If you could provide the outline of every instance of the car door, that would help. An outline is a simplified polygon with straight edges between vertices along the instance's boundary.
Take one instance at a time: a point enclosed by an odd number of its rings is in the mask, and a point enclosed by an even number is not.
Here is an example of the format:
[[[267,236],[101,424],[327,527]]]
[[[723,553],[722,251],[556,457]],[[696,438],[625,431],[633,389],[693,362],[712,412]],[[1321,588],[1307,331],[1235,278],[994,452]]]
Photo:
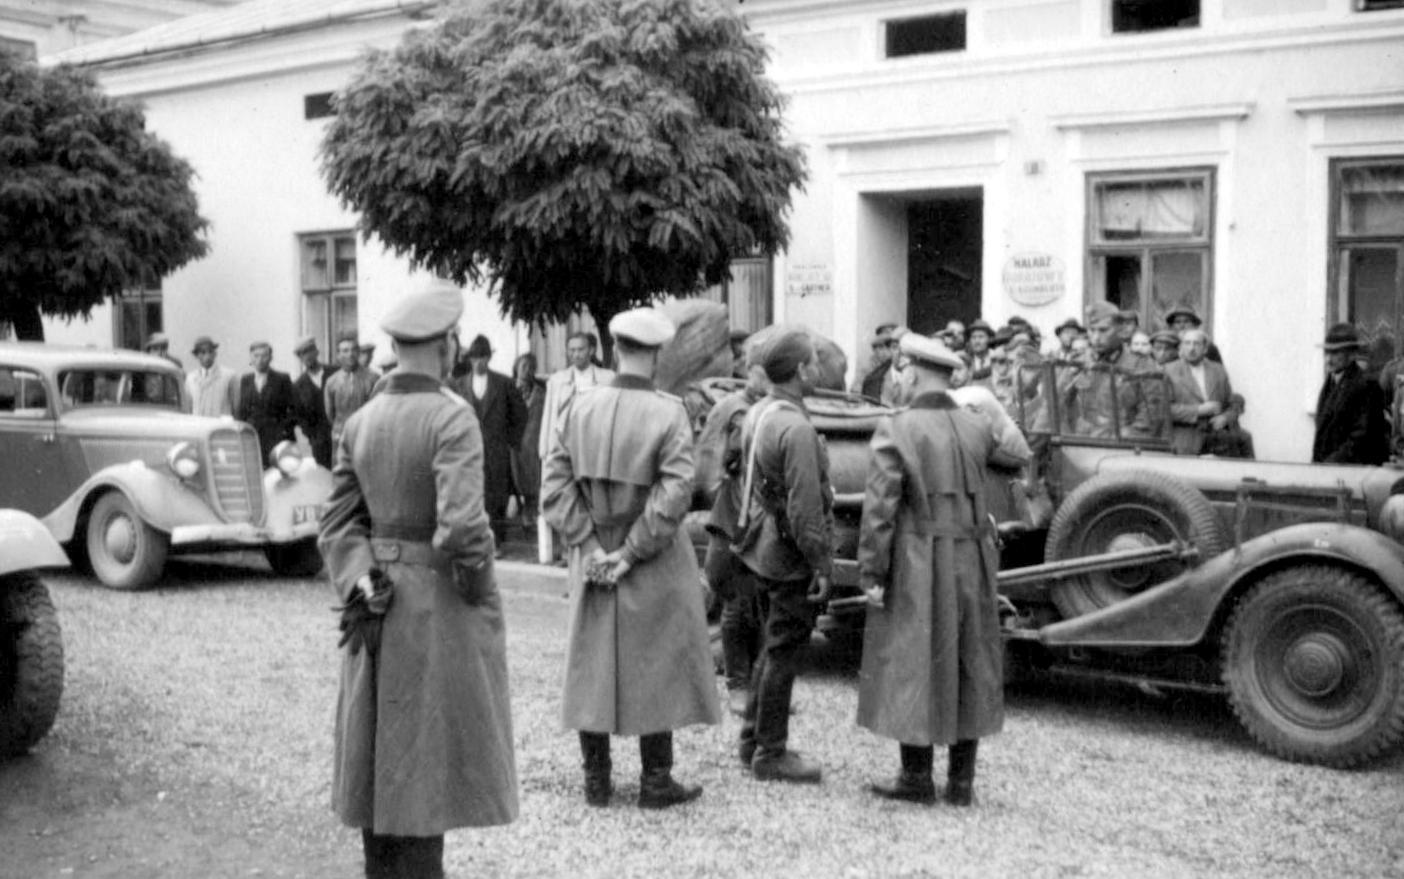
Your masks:
[[[54,510],[75,487],[68,478],[56,430],[57,399],[40,372],[21,366],[0,363],[0,448],[4,449],[4,460],[0,467],[0,507],[20,509],[41,518]]]

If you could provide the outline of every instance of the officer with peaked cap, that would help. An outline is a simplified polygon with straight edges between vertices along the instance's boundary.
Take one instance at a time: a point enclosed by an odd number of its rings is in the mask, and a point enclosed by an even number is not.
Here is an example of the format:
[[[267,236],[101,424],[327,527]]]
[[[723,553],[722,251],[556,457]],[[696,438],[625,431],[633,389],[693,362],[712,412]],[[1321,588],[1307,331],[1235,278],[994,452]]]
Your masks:
[[[985,502],[986,467],[1017,469],[1030,461],[1030,449],[1016,430],[998,438],[989,417],[960,405],[949,393],[951,375],[964,364],[939,341],[910,333],[899,345],[908,362],[902,377],[912,390],[910,406],[880,420],[872,440],[858,551],[859,580],[870,600],[865,630],[857,718],[859,725],[900,743],[901,770],[894,781],[870,785],[877,796],[928,804],[938,799],[932,776],[935,744],[948,747],[947,802],[961,807],[971,805],[978,739],[1001,730],[1003,717],[1002,643],[999,628],[996,582],[998,560]]]
[[[376,395],[348,419],[336,448],[333,489],[321,526],[320,544],[334,588],[344,601],[341,685],[337,704],[332,806],[345,825],[362,828],[367,876],[442,876],[443,833],[451,828],[505,824],[517,817],[518,805],[502,610],[493,572],[494,544],[482,497],[482,437],[471,407],[442,383],[457,355],[456,328],[464,306],[460,289],[437,280],[403,297],[381,324],[392,340],[400,364]]]
[[[672,776],[674,729],[719,720],[709,640],[694,549],[681,524],[692,498],[693,462],[690,422],[680,399],[654,389],[659,349],[675,335],[672,323],[654,308],[641,308],[617,314],[608,326],[615,340],[618,373],[609,383],[577,393],[561,417],[543,471],[541,510],[569,547],[571,615],[563,705],[564,725],[579,731],[588,805],[606,806],[612,793],[610,735],[639,736],[641,775],[637,804],[642,808],[664,808],[698,798],[701,786],[679,784]]]

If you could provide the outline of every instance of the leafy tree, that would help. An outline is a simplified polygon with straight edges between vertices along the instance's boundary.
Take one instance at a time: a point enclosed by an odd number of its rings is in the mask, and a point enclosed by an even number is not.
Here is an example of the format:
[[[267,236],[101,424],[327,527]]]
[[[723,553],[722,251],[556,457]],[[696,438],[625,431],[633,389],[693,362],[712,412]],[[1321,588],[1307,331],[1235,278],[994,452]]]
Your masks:
[[[505,317],[530,323],[561,322],[583,305],[603,328],[613,314],[668,294],[687,295],[726,278],[732,256],[775,252],[788,242],[785,218],[792,189],[804,183],[801,149],[782,142],[782,97],[763,72],[767,52],[737,13],[713,0],[490,0],[485,4],[455,8],[430,28],[408,33],[396,49],[368,53],[354,79],[340,94],[322,149],[323,169],[332,191],[361,215],[361,227],[416,264],[463,283],[491,280]]]
[[[148,285],[208,251],[200,235],[209,224],[197,214],[196,198],[190,186],[193,170],[161,140],[147,131],[140,107],[102,94],[92,74],[70,67],[44,68],[0,52],[0,321],[11,322],[19,339],[43,339],[41,316],[86,317],[94,306],[127,290]]]

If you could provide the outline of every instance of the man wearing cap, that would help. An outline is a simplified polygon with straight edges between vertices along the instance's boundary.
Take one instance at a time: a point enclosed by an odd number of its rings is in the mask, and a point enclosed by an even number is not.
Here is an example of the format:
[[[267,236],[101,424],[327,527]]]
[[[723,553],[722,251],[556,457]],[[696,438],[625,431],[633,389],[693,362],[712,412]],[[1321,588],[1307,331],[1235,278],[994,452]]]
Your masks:
[[[1178,335],[1190,329],[1199,329],[1203,327],[1203,320],[1192,306],[1186,305],[1180,305],[1167,312],[1164,319],[1167,327]],[[1209,361],[1222,365],[1222,357],[1216,345],[1211,340],[1206,356]]]
[[[592,334],[578,330],[566,337],[567,366],[548,377],[542,427],[538,451],[543,463],[550,451],[560,414],[577,392],[613,381],[614,373],[593,363],[594,345]],[[553,536],[544,517],[538,517],[538,560],[543,563],[551,562],[553,554]]]
[[[971,806],[978,739],[1002,729],[1003,709],[1002,651],[996,583],[998,557],[985,503],[985,480],[988,466],[1016,470],[1029,462],[1032,453],[1018,430],[1006,430],[997,438],[992,421],[977,410],[961,407],[948,392],[952,374],[963,362],[938,341],[909,334],[900,345],[909,362],[903,374],[913,393],[909,407],[880,419],[872,439],[858,550],[859,581],[869,598],[859,689],[857,724],[900,743],[901,771],[893,783],[874,783],[870,789],[880,797],[930,804],[937,799],[933,776],[934,745],[948,746],[947,803]]]
[[[164,358],[183,370],[183,363],[169,352],[170,341],[164,333],[156,332],[149,337],[144,347],[145,353]]]
[[[1085,334],[1084,329],[1076,318],[1070,317],[1057,326],[1054,331],[1057,342],[1057,348],[1053,349],[1050,354],[1051,358],[1057,361],[1066,362],[1074,360],[1072,347],[1075,340]]]
[[[610,323],[620,373],[607,384],[577,393],[562,413],[543,472],[541,511],[570,547],[571,621],[563,706],[564,725],[579,731],[588,805],[606,806],[612,793],[610,735],[639,736],[641,775],[637,804],[642,808],[663,808],[693,800],[702,794],[700,786],[680,784],[672,778],[674,729],[719,720],[710,645],[695,554],[682,522],[691,504],[693,472],[691,424],[680,400],[653,388],[659,348],[674,336],[674,325],[655,309],[641,308],[619,313]]]
[[[968,382],[989,385],[992,362],[991,348],[995,333],[994,327],[982,319],[977,319],[968,326],[966,348],[962,355],[969,373]]]
[[[505,375],[488,369],[493,352],[489,340],[481,333],[472,340],[465,355],[469,363],[468,371],[452,383],[455,390],[469,402],[478,418],[484,442],[484,503],[500,548],[506,540],[504,533],[508,503],[513,491],[511,450],[520,443],[526,422],[526,409],[513,381]]]
[[[307,440],[313,457],[320,466],[331,468],[332,445],[331,426],[326,413],[324,390],[326,371],[319,359],[320,353],[314,337],[308,336],[300,339],[293,351],[302,365],[302,372],[293,384],[293,417],[295,426],[300,429]]]
[[[1180,335],[1174,331],[1166,329],[1157,331],[1150,336],[1151,351],[1153,359],[1164,369],[1179,358]]]
[[[1129,438],[1160,435],[1162,426],[1157,420],[1163,416],[1164,385],[1159,366],[1149,357],[1130,351],[1126,344],[1121,310],[1109,303],[1098,301],[1088,306],[1086,316],[1088,337],[1093,353],[1093,362],[1065,377],[1062,392],[1065,416],[1071,421],[1071,429],[1080,435],[1099,438]]]
[[[813,387],[814,345],[805,330],[793,329],[778,332],[767,345],[761,362],[772,389],[748,414],[742,432],[742,508],[738,514],[736,552],[741,562],[754,574],[766,599],[765,643],[754,669],[737,754],[758,780],[817,783],[823,773],[818,763],[787,748],[790,704],[800,651],[809,640],[817,611],[830,597],[833,537],[832,492],[829,481],[827,453],[805,407],[802,396]]]
[[[336,448],[333,489],[321,525],[320,544],[334,589],[343,600],[343,652],[334,746],[333,809],[346,825],[361,828],[367,876],[442,876],[443,833],[457,827],[501,825],[516,819],[518,802],[502,608],[493,571],[493,539],[482,501],[482,436],[469,405],[441,383],[457,358],[456,328],[464,306],[460,289],[444,281],[432,281],[399,300],[382,321],[400,364],[377,395],[347,420]]]
[[[1316,428],[1313,446],[1312,462],[1379,465],[1388,459],[1389,430],[1384,415],[1385,401],[1378,385],[1365,374],[1356,360],[1362,345],[1356,328],[1351,323],[1338,323],[1329,329],[1323,347],[1325,351],[1327,374],[1318,398],[1315,416]]]
[[[356,333],[345,332],[338,336],[336,352],[339,370],[327,379],[324,395],[328,419],[331,425],[333,444],[337,443],[347,420],[369,400],[378,377],[361,364]]]
[[[236,417],[254,427],[259,439],[263,466],[271,466],[269,456],[274,447],[282,441],[294,438],[293,391],[291,379],[286,373],[271,369],[272,349],[267,341],[256,341],[249,346],[252,371],[241,376]]]
[[[209,336],[197,336],[191,350],[199,366],[187,374],[185,382],[187,407],[193,414],[214,417],[235,415],[238,397],[239,377],[233,370],[216,363],[218,345]]]
[[[871,343],[872,358],[870,370],[861,378],[856,389],[861,394],[874,400],[881,400],[884,385],[892,365],[892,359],[897,343],[893,332],[897,326],[892,323],[883,323],[876,328]]]

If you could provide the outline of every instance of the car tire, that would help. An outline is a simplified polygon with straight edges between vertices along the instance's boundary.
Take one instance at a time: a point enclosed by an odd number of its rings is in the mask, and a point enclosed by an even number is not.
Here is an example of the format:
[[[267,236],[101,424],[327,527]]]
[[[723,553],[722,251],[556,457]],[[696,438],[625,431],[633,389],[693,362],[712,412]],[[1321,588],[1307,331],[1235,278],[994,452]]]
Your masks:
[[[146,523],[137,512],[131,501],[121,492],[111,491],[99,498],[88,517],[86,547],[89,564],[99,581],[112,589],[129,590],[144,588],[154,583],[163,571],[169,547],[169,536]]]
[[[1177,540],[1196,546],[1201,562],[1223,552],[1229,545],[1227,534],[1207,498],[1200,491],[1174,477],[1151,471],[1129,470],[1098,474],[1069,493],[1055,512],[1045,543],[1045,559],[1050,562],[1096,555],[1115,550],[1145,547]],[[1189,566],[1186,562],[1173,559],[1132,568],[1063,578],[1051,587],[1051,599],[1064,618],[1076,617],[1117,603],[1150,587],[1175,577]]]
[[[28,571],[0,577],[0,758],[24,754],[51,730],[60,705],[64,676],[64,657],[61,631],[55,609],[44,582]]]
[[[1234,712],[1248,733],[1269,752],[1289,760],[1344,768],[1360,765],[1396,747],[1404,738],[1404,614],[1396,601],[1364,576],[1339,568],[1314,564],[1287,569],[1264,578],[1237,603],[1222,642],[1223,677]]]
[[[264,547],[264,555],[270,566],[277,574],[287,577],[312,577],[318,574],[323,566],[323,560],[314,537],[292,543],[268,545]]]

